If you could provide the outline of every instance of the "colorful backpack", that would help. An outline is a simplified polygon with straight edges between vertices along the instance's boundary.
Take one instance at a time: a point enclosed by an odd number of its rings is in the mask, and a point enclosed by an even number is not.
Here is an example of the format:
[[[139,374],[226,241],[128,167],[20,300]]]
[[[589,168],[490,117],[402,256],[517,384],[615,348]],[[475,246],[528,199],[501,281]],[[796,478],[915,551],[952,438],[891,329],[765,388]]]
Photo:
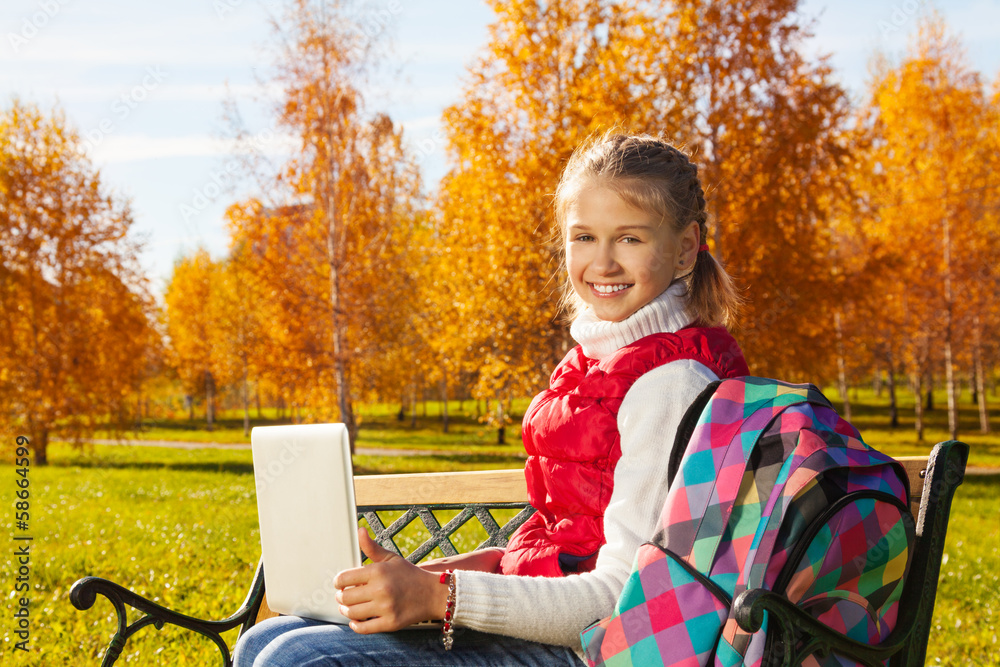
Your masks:
[[[839,416],[817,388],[746,376],[712,383],[689,409],[680,426],[669,467],[669,489],[656,536],[638,550],[636,561],[612,615],[580,633],[590,666],[759,666],[769,654],[767,623],[753,635],[740,629],[730,611],[732,601],[744,590],[762,588],[781,593],[827,625],[859,641],[879,643],[893,628],[914,539],[914,523],[907,504],[908,480],[902,465],[864,444],[855,428]],[[813,657],[803,664],[841,667],[855,664],[832,654],[823,660]]]

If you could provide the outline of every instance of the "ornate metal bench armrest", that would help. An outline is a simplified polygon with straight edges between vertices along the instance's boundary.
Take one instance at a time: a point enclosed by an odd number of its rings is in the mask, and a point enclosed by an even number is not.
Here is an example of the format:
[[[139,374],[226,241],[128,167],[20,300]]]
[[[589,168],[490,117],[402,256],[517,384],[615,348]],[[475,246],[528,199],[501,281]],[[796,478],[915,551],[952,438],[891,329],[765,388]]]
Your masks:
[[[769,612],[770,653],[773,661],[769,664],[778,664],[778,659],[783,667],[799,666],[811,653],[823,658],[832,652],[871,667],[883,667],[887,659],[899,650],[908,633],[892,633],[885,642],[875,646],[854,640],[822,623],[782,595],[763,589],[747,590],[735,599],[733,606],[735,619],[741,628],[748,632],[758,632],[762,626],[765,612]]]
[[[228,647],[220,634],[240,626],[244,630],[252,625],[263,596],[263,578],[261,568],[259,564],[252,586],[240,609],[230,617],[216,622],[190,617],[157,604],[119,585],[105,579],[90,576],[82,578],[74,583],[70,592],[70,600],[77,609],[83,611],[95,605],[97,595],[104,595],[114,606],[118,621],[118,628],[111,640],[102,661],[102,667],[110,667],[116,662],[129,638],[140,630],[152,624],[159,631],[166,623],[196,632],[212,640],[220,651],[225,667],[231,667],[232,661]],[[128,625],[126,605],[144,613],[143,617]]]

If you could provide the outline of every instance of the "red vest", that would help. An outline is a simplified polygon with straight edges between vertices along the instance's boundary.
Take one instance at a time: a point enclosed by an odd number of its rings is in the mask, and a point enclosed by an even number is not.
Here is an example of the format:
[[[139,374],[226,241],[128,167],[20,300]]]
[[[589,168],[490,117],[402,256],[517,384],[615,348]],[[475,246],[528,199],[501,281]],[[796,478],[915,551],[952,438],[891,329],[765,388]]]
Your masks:
[[[511,537],[501,563],[502,573],[535,576],[561,576],[567,571],[593,570],[596,553],[604,542],[603,515],[612,494],[614,469],[621,454],[617,417],[622,400],[635,381],[645,373],[670,361],[689,359],[702,363],[722,379],[750,375],[738,344],[724,328],[687,327],[675,333],[659,333],[642,338],[600,361],[586,357],[579,345],[569,352],[552,374],[549,388],[535,397],[524,416],[522,436],[528,455],[525,471],[529,501],[537,510]]]

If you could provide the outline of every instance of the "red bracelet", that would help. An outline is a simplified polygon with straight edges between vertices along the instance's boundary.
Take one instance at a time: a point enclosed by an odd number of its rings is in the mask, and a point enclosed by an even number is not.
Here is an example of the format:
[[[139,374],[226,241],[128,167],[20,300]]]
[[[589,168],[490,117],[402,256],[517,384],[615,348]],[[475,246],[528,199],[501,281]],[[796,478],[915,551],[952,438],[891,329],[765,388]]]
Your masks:
[[[453,627],[452,620],[455,608],[456,594],[456,586],[454,570],[447,570],[441,574],[439,582],[448,586],[448,594],[445,613],[444,612],[442,631],[442,642],[445,650],[451,650],[453,642]]]

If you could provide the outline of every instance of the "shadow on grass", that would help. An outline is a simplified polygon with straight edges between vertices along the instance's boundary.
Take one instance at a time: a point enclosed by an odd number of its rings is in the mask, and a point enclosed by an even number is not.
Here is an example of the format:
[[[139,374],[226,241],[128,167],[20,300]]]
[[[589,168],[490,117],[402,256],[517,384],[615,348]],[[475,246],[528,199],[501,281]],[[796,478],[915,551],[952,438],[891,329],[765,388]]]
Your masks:
[[[414,456],[361,456],[357,458],[354,467],[354,475],[390,474],[397,472],[407,473],[436,472],[482,468],[521,468],[524,464],[524,459],[516,456],[494,456],[482,454],[457,454],[453,455]],[[251,461],[152,461],[86,458],[81,457],[73,460],[61,460],[52,463],[50,467],[111,470],[165,470],[187,472],[222,473],[240,475],[253,475],[253,466]]]
[[[213,428],[209,429],[204,419],[197,419],[193,421],[184,419],[144,419],[140,431],[148,431],[153,429],[182,432],[197,431],[203,431],[208,435],[215,431],[234,430],[242,431],[244,425],[243,418],[224,418],[216,417]],[[250,426],[284,425],[293,423],[291,418],[251,418]]]
[[[170,470],[194,472],[209,472],[226,473],[242,475],[253,475],[253,466],[251,462],[205,462],[183,461],[135,461],[113,460],[88,460],[82,459],[73,461],[60,461],[49,464],[53,468],[112,469],[154,470]]]

